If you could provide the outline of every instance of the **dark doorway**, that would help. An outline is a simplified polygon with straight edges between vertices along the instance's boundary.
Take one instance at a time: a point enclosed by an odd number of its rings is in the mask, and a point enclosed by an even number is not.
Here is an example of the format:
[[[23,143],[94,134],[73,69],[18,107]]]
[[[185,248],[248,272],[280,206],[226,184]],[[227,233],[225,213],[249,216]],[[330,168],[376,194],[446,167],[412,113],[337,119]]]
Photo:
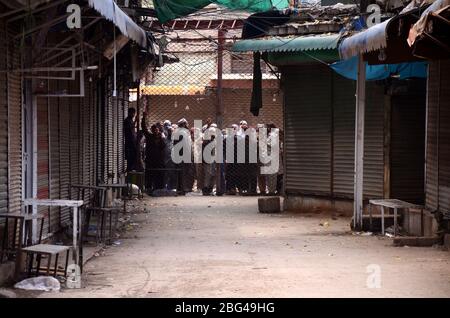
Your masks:
[[[390,194],[391,198],[399,199],[418,204],[424,204],[424,168],[425,146],[425,131],[426,97],[425,82],[417,81],[412,85],[408,85],[407,94],[398,93],[392,96],[391,103],[391,142],[390,183],[391,189]]]

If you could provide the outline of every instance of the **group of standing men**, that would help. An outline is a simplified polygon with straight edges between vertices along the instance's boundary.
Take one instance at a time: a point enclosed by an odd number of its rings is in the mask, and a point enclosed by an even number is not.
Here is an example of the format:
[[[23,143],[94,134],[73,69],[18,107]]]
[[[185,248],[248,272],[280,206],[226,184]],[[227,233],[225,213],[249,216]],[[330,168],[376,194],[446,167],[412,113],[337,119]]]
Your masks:
[[[258,149],[252,149],[250,137],[246,132],[249,127],[243,119],[239,124],[233,125],[228,129],[223,131],[223,162],[208,162],[200,154],[214,139],[214,130],[217,131],[217,126],[210,118],[201,129],[196,127],[190,128],[186,119],[181,119],[174,125],[167,119],[163,123],[157,122],[148,129],[145,113],[141,122],[141,129],[137,132],[135,117],[137,111],[133,108],[129,108],[128,116],[124,121],[125,155],[127,162],[127,171],[145,171],[145,185],[147,193],[154,194],[172,191],[182,195],[194,191],[200,192],[204,195],[212,195],[235,194],[248,195],[281,194],[283,185],[282,148],[282,140],[280,140],[280,154],[279,167],[274,173],[262,174],[260,169],[264,164],[258,161],[251,160],[251,152]],[[180,162],[174,162],[172,154],[174,147],[181,142],[187,143],[190,148],[191,160]],[[225,160],[227,150],[227,138],[234,138],[232,153],[235,160]],[[245,143],[245,159],[237,160],[238,152],[239,138]],[[260,124],[255,129],[266,128],[269,137],[279,130],[272,124],[264,125]],[[177,134],[173,137],[178,128],[184,128],[188,135]],[[199,163],[193,157],[198,156],[202,158]],[[183,148],[179,148],[179,155],[183,155]],[[211,138],[202,138],[210,133]]]

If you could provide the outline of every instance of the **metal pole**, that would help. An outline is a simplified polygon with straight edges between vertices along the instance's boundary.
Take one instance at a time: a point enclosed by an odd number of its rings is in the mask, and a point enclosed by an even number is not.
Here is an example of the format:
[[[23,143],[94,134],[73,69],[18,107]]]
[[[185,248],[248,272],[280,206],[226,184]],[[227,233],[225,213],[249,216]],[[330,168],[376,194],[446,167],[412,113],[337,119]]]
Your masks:
[[[216,124],[221,130],[223,127],[223,115],[224,111],[222,91],[222,85],[223,63],[223,48],[225,41],[225,36],[226,30],[222,29],[218,29],[218,47],[217,70],[217,88],[216,92],[217,96],[216,122]]]
[[[353,224],[355,229],[360,230],[362,229],[363,201],[363,176],[364,154],[364,129],[365,107],[365,96],[366,76],[365,63],[361,54],[358,56],[358,72],[356,98],[355,129],[355,165],[354,188],[354,209]]]

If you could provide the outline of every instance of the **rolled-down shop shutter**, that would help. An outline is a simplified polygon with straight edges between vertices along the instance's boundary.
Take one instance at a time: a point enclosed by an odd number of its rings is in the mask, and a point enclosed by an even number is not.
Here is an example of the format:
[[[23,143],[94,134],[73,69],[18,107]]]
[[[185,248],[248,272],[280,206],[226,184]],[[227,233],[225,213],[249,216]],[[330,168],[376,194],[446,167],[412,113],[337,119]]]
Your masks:
[[[114,169],[114,141],[113,124],[114,102],[112,94],[113,89],[113,85],[111,77],[108,77],[107,81],[106,92],[105,92],[107,97],[105,107],[105,155],[104,159],[106,164],[105,176],[104,177],[106,182],[113,181]]]
[[[428,68],[427,91],[427,128],[426,137],[426,160],[425,195],[425,204],[428,210],[435,211],[438,207],[438,130],[438,125],[439,95],[440,85],[439,62],[430,62]]]
[[[62,97],[58,98],[59,108],[59,139],[60,143],[59,150],[59,154],[60,158],[59,163],[60,193],[60,199],[70,199],[71,168],[70,162],[71,150],[70,134],[71,122],[71,111],[70,99]],[[61,208],[60,215],[60,223],[62,226],[66,226],[70,224],[70,208]],[[68,89],[68,81],[59,81],[59,90]]]
[[[331,100],[331,71],[321,65],[309,65],[285,70],[283,82],[285,93],[285,131],[286,193],[291,194],[298,193],[320,195],[330,195],[331,189]]]
[[[392,198],[399,199],[418,204],[424,204],[424,174],[425,132],[425,87],[422,88],[419,83],[415,90],[410,90],[405,94],[398,94],[391,97],[391,125],[390,178],[391,182],[390,187],[390,195]]]
[[[49,141],[48,110],[48,99],[43,97],[36,97],[37,105],[37,199],[49,199]],[[48,207],[38,207],[38,212],[46,215],[44,226],[44,236],[47,236],[49,229],[49,209]]]
[[[289,70],[283,70],[285,99],[285,114],[286,192],[293,194],[298,193],[303,194],[322,195],[345,198],[353,198],[354,172],[355,82],[342,78],[321,65],[309,65]],[[384,86],[372,82],[367,84],[367,100],[365,126],[364,183],[364,198],[379,198],[383,197],[384,171],[384,130]]]
[[[356,90],[356,82],[344,78],[337,74],[333,74],[333,165],[333,194],[338,197],[344,197],[353,198],[354,185],[354,150],[355,128],[355,98],[354,93]]]
[[[7,97],[8,103],[8,124],[9,130],[8,139],[9,185],[9,196],[8,209],[10,213],[21,212],[22,210],[22,124],[22,81],[20,73],[14,72],[8,72],[7,76],[8,86],[8,93]],[[20,67],[20,55],[18,52],[18,45],[15,48],[8,51],[8,63],[9,67],[16,68]]]
[[[8,209],[8,121],[7,76],[6,72],[0,72],[0,213],[5,213]],[[7,65],[6,50],[0,50],[0,70],[5,70]],[[0,32],[0,42],[4,43],[5,36],[3,32]],[[0,19],[0,29],[4,25]]]
[[[364,166],[363,185],[364,197],[367,199],[382,198],[384,187],[384,118],[385,102],[384,85],[376,82],[368,82],[366,85],[366,102],[365,125],[364,154]]]
[[[61,195],[60,191],[61,187],[60,174],[60,135],[59,98],[49,98],[49,150],[50,190],[50,199],[60,199]],[[50,231],[53,232],[58,230],[60,225],[60,207],[50,207]],[[54,81],[50,81],[50,87],[51,91],[57,91],[57,83]]]
[[[70,170],[71,174],[70,181],[71,185],[80,183],[80,144],[80,98],[69,98],[70,108]],[[75,198],[75,194],[73,189],[70,189],[71,198]],[[73,83],[73,89],[79,92],[78,86]]]
[[[112,146],[112,173],[114,176],[113,182],[117,182],[119,177],[118,170],[118,125],[119,109],[122,105],[122,101],[120,97],[121,88],[120,86],[116,97],[112,96],[111,98],[112,108],[111,128],[112,140],[111,148]]]
[[[118,159],[119,175],[123,175],[125,172],[125,167],[124,146],[123,123],[125,117],[125,113],[127,113],[129,106],[129,91],[127,86],[125,85],[123,88],[123,106],[119,109],[118,120],[118,133],[119,137],[118,142]]]
[[[438,175],[439,179],[439,198],[438,202],[440,211],[444,213],[444,217],[448,220],[450,220],[450,89],[449,91],[450,83],[450,62],[447,60],[443,60],[439,62],[440,64],[440,94],[439,98],[440,102],[439,111],[440,115],[439,124],[439,161],[438,165],[439,173]]]

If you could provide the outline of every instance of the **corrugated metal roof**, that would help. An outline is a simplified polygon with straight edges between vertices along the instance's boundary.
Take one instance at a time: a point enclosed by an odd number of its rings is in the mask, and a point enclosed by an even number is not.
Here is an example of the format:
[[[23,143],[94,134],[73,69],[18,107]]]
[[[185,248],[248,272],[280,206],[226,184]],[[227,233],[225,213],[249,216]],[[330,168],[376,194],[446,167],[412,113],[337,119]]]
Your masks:
[[[267,39],[252,39],[239,41],[234,44],[231,51],[238,52],[287,52],[306,51],[317,50],[336,49],[340,38],[340,34],[329,34],[325,35],[296,37],[274,37]]]
[[[373,51],[378,50],[387,46],[386,30],[387,26],[391,19],[389,19],[368,29],[362,32],[356,34],[343,40],[339,47],[339,51],[340,55],[343,59],[346,59],[359,54]]]

